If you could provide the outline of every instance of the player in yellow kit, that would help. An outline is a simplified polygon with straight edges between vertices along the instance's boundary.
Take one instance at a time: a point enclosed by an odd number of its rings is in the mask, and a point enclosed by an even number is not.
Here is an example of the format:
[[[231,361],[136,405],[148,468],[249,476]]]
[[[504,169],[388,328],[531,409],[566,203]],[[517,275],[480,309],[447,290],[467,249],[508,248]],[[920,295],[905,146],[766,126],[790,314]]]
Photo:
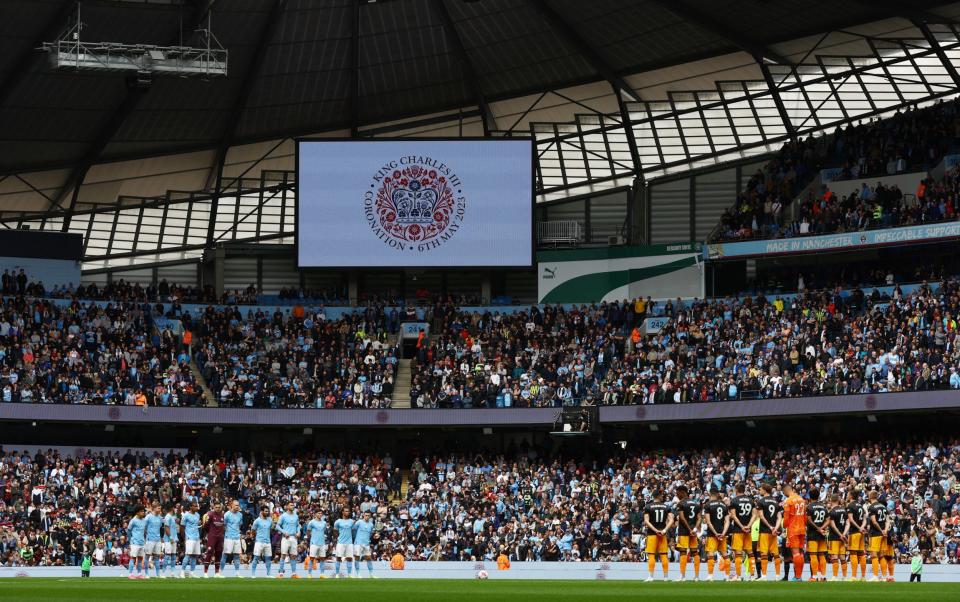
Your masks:
[[[746,494],[746,486],[742,482],[737,484],[735,489],[736,495],[731,501],[730,507],[731,525],[731,551],[732,561],[735,566],[736,580],[743,580],[742,570],[744,559],[748,559],[749,576],[752,576],[754,556],[752,546],[751,532],[753,524],[758,520],[756,500]]]
[[[878,501],[878,491],[872,490],[868,493],[869,505],[867,512],[868,528],[870,536],[868,551],[871,561],[873,575],[870,580],[875,581],[880,580],[893,581],[893,554],[890,536],[892,521],[886,505]]]
[[[847,550],[851,557],[851,579],[858,580],[858,567],[861,581],[866,579],[866,573],[865,538],[868,531],[866,521],[866,512],[858,494],[855,490],[851,490],[848,497],[847,511],[848,515],[849,533],[847,545]]]
[[[668,579],[668,546],[667,533],[674,524],[674,512],[663,502],[663,493],[660,489],[653,494],[653,502],[647,505],[644,510],[644,521],[647,531],[646,546],[645,551],[647,555],[649,574],[647,581],[653,581],[656,562],[658,555],[661,560],[664,579]]]
[[[768,564],[772,558],[775,562],[775,578],[780,573],[782,561],[778,543],[778,539],[782,524],[782,510],[779,502],[773,495],[773,487],[766,483],[761,486],[762,497],[758,500],[760,523],[760,531],[758,543],[758,554],[761,565],[761,579],[766,579]]]
[[[830,521],[829,525],[827,550],[832,569],[832,580],[847,579],[847,544],[849,540],[849,532],[848,509],[842,504],[840,496],[833,493],[829,498],[829,509]],[[842,564],[842,577],[839,575]]]
[[[704,510],[708,529],[705,541],[705,550],[707,557],[707,564],[708,570],[707,581],[712,580],[715,562],[715,556],[719,554],[721,561],[721,572],[726,571],[723,563],[727,561],[727,536],[730,525],[729,507],[719,499],[719,495],[716,489],[711,488],[709,501]]]
[[[827,541],[830,518],[827,505],[820,501],[820,490],[814,486],[808,492],[809,502],[806,506],[806,522],[807,526],[806,535],[807,550],[810,566],[810,581],[824,581],[826,577]]]
[[[680,554],[680,581],[685,580],[687,567],[690,557],[694,559],[694,580],[699,580],[700,560],[698,535],[701,523],[701,505],[689,498],[689,493],[686,485],[679,485],[676,490],[678,501],[675,514],[678,529],[676,546]]]

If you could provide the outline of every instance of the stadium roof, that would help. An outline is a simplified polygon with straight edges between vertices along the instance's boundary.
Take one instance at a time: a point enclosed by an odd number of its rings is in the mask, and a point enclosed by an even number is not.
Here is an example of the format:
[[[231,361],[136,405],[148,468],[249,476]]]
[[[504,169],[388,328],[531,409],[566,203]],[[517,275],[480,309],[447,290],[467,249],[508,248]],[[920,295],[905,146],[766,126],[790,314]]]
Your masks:
[[[590,2],[575,0],[405,0],[360,2],[356,0],[85,0],[82,5],[85,41],[169,45],[179,43],[181,31],[192,32],[211,12],[213,32],[230,54],[229,77],[209,80],[157,78],[146,92],[129,88],[124,77],[106,73],[53,72],[37,47],[60,36],[75,10],[75,0],[4,0],[0,5],[0,174],[99,161],[141,157],[369,125],[463,107],[485,107],[488,102],[586,82],[608,80],[631,95],[621,76],[742,50],[772,64],[783,61],[772,44],[892,16],[925,19],[928,11],[950,2],[919,0],[905,2],[810,0],[609,0]]]

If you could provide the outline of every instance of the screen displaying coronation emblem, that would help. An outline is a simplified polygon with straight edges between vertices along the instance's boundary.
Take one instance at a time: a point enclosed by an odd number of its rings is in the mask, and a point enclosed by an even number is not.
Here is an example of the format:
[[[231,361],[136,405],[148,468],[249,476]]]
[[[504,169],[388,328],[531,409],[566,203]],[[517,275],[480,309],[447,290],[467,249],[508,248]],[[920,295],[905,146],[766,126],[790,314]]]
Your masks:
[[[532,227],[533,179],[530,139],[499,140],[300,140],[298,146],[297,244],[299,265],[323,267],[527,267],[532,263]]]
[[[416,157],[417,162],[410,163],[408,157],[392,161],[373,176],[375,192],[365,192],[363,211],[373,234],[386,244],[395,248],[402,248],[409,244],[410,249],[428,250],[435,249],[455,235],[463,222],[466,214],[467,201],[462,181],[448,166],[426,157]],[[407,166],[402,164],[405,158],[408,162]]]

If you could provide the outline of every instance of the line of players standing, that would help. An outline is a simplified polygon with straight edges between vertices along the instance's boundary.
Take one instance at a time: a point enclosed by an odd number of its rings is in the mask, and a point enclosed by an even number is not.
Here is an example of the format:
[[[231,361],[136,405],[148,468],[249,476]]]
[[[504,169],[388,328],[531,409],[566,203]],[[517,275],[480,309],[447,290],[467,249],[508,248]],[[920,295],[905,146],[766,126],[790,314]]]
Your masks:
[[[225,513],[221,502],[214,503],[210,511],[201,516],[197,502],[191,503],[185,512],[177,503],[162,509],[160,503],[154,503],[148,508],[138,507],[127,526],[130,548],[129,579],[148,579],[151,563],[157,578],[195,576],[202,552],[203,578],[211,577],[210,564],[214,567],[214,577],[223,578],[227,562],[233,562],[236,577],[240,577],[240,557],[247,552],[244,533],[253,540],[251,577],[256,577],[258,565],[263,562],[267,578],[271,576],[274,532],[279,534],[280,570],[276,577],[283,578],[285,563],[289,562],[291,578],[298,578],[297,563],[299,552],[304,549],[308,550],[307,565],[308,576],[312,579],[315,566],[319,566],[319,577],[324,578],[325,562],[331,557],[336,559],[334,577],[342,577],[342,563],[346,562],[346,576],[360,578],[361,560],[365,560],[369,577],[374,579],[371,546],[371,540],[375,527],[371,512],[365,510],[359,519],[353,519],[349,508],[342,508],[340,518],[334,521],[332,528],[337,534],[332,556],[328,556],[328,534],[331,530],[322,511],[316,512],[312,519],[302,525],[293,503],[288,503],[279,516],[272,516],[269,507],[264,506],[247,530],[243,529],[244,517],[238,501],[232,501]],[[178,555],[182,549],[183,557],[178,566]],[[180,548],[181,531],[184,543]]]
[[[892,542],[894,518],[885,504],[879,502],[877,491],[869,491],[865,505],[857,491],[851,491],[845,501],[836,493],[822,501],[818,488],[808,489],[806,500],[790,485],[782,486],[784,501],[776,499],[771,484],[762,484],[759,497],[747,496],[745,484],[736,485],[734,497],[722,501],[716,488],[709,491],[709,498],[701,503],[690,499],[688,489],[682,485],[676,489],[677,503],[673,506],[665,504],[662,490],[655,492],[651,503],[645,506],[643,516],[647,535],[645,543],[650,582],[654,579],[657,558],[661,560],[664,579],[668,579],[668,551],[671,535],[675,532],[675,547],[680,555],[680,580],[686,579],[689,560],[694,559],[694,579],[700,579],[701,548],[707,562],[706,580],[712,580],[718,557],[721,571],[730,580],[766,579],[769,561],[775,562],[774,578],[779,575],[782,561],[789,557],[794,569],[793,581],[800,581],[805,562],[804,551],[809,555],[811,581],[828,580],[826,574],[828,563],[832,565],[832,580],[847,580],[849,566],[851,580],[866,580],[866,563],[870,560],[872,575],[870,581],[893,581],[894,557]],[[744,576],[744,563],[749,572]]]

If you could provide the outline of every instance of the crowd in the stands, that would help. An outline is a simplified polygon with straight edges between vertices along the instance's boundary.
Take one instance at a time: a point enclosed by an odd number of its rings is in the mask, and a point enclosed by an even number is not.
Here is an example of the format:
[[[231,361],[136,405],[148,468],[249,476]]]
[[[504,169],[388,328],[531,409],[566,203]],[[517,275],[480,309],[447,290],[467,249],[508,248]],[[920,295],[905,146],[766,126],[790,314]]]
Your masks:
[[[241,289],[226,290],[218,298],[212,285],[198,286],[183,286],[161,279],[157,285],[126,281],[122,278],[102,285],[92,282],[74,287],[72,284],[47,288],[42,281],[28,281],[22,269],[18,271],[6,270],[2,288],[3,294],[26,294],[31,296],[61,299],[75,298],[95,300],[108,300],[138,303],[185,303],[198,304],[283,306],[306,305],[350,306],[349,292],[339,287],[313,288],[283,287],[275,294],[264,294],[253,284]],[[408,306],[418,307],[440,302],[452,301],[462,305],[483,305],[483,300],[479,294],[438,294],[420,286],[409,297],[395,290],[382,293],[361,293],[356,300],[360,305],[382,305],[402,308]]]
[[[32,454],[0,451],[0,566],[78,564],[83,548],[91,549],[94,565],[128,565],[127,526],[135,507],[154,501],[174,505],[175,516],[195,500],[204,514],[213,501],[238,500],[244,515],[244,535],[261,507],[268,506],[275,516],[288,501],[293,503],[304,525],[319,509],[330,524],[346,506],[355,517],[367,509],[374,513],[373,558],[386,560],[398,553],[410,560],[493,560],[503,553],[512,560],[631,561],[643,558],[643,507],[660,488],[668,504],[676,504],[676,487],[686,484],[695,502],[704,503],[708,488],[716,488],[725,499],[738,483],[746,483],[747,495],[756,495],[761,483],[772,483],[776,492],[789,480],[804,497],[816,487],[821,499],[856,491],[861,504],[873,489],[895,518],[892,539],[900,563],[919,553],[927,563],[957,563],[960,540],[960,442],[955,440],[887,441],[853,445],[808,445],[799,447],[660,450],[654,453],[623,451],[594,459],[562,458],[524,444],[502,455],[460,454],[422,455],[403,468],[409,468],[406,496],[402,495],[404,475],[389,456],[312,452],[308,455],[202,457],[198,454],[89,453],[73,458],[50,452]],[[181,533],[177,561],[183,549]]]
[[[192,405],[198,402],[200,388],[190,370],[190,356],[180,350],[180,342],[169,328],[156,328],[148,307],[126,302],[100,304],[75,300],[63,305],[47,300],[17,295],[5,297],[0,305],[0,402],[153,405]]]
[[[640,298],[632,303],[606,303],[569,309],[547,306],[516,314],[442,312],[435,314],[437,339],[420,345],[410,396],[415,407],[524,407],[672,403],[960,388],[960,342],[957,318],[960,313],[960,289],[953,279],[936,285],[924,284],[906,296],[898,287],[890,294],[855,289],[848,295],[839,289],[804,293],[795,297],[727,299],[662,304]],[[670,318],[655,332],[644,332],[644,319],[650,315]]]
[[[388,335],[388,323],[393,324],[384,308],[369,307],[364,311],[345,315],[339,319],[327,319],[323,309],[308,311],[298,304],[291,312],[244,311],[236,307],[207,307],[199,317],[183,316],[184,326],[201,339],[194,349],[194,356],[211,391],[221,406],[260,408],[385,408],[390,407],[395,382],[398,354]],[[394,310],[394,319],[400,318]]]
[[[82,284],[76,287],[72,285],[55,286],[47,291],[42,282],[30,282],[26,288],[26,293],[33,296],[45,296],[53,298],[75,298],[98,300],[109,300],[139,303],[212,303],[227,305],[290,304],[299,302],[317,304],[328,304],[345,303],[345,295],[331,289],[304,289],[293,287],[281,289],[277,295],[269,296],[261,295],[253,284],[241,289],[228,290],[218,297],[212,285],[198,286],[183,286],[161,279],[159,283],[142,285],[137,282],[129,282],[121,278],[116,281],[101,285],[94,283]]]
[[[957,110],[957,101],[941,102],[930,107],[899,112],[891,118],[837,128],[833,135],[788,142],[774,158],[752,176],[734,203],[722,216],[715,240],[724,241],[789,237],[852,231],[955,219],[959,208],[957,194],[958,173],[953,171],[940,181],[924,180],[909,203],[904,195],[915,191],[902,191],[894,185],[883,185],[883,176],[934,168],[960,139],[960,114]],[[823,190],[809,191],[798,207],[790,207],[793,200],[820,170],[828,167],[840,168],[836,179],[864,179],[861,189],[841,198],[829,190],[829,183]]]
[[[879,259],[857,261],[823,262],[814,265],[786,262],[757,262],[755,276],[744,286],[737,286],[735,282],[728,284],[727,290],[740,296],[772,295],[840,289],[851,290],[858,288],[872,289],[878,287],[886,290],[897,285],[918,284],[924,282],[938,282],[960,273],[960,257],[948,250],[946,255],[933,253],[929,246],[925,250],[925,261],[916,262],[915,249],[906,246],[893,254],[886,254]]]
[[[0,317],[0,402],[42,402],[173,406],[218,404],[225,407],[280,408],[392,408],[400,354],[395,333],[404,319],[432,324],[432,335],[418,338],[411,370],[410,403],[420,408],[541,407],[698,402],[960,388],[960,358],[957,318],[960,313],[960,290],[955,280],[924,284],[906,294],[896,285],[886,290],[808,289],[800,275],[799,296],[773,294],[689,302],[642,299],[571,307],[535,305],[520,313],[464,311],[451,301],[402,309],[371,305],[330,319],[323,308],[307,309],[301,305],[275,312],[232,306],[207,306],[198,316],[173,305],[166,315],[180,320],[178,325],[162,318],[150,304],[42,300],[16,295],[5,297]],[[646,330],[647,317],[659,317],[657,330]]]
[[[908,198],[896,185],[886,186],[880,180],[873,188],[863,183],[860,189],[840,198],[828,189],[823,195],[816,197],[811,192],[800,204],[797,219],[781,232],[786,236],[811,235],[851,232],[869,229],[914,225],[956,220],[960,207],[960,169],[953,168],[942,178],[935,180],[928,178],[921,181],[914,196]]]

